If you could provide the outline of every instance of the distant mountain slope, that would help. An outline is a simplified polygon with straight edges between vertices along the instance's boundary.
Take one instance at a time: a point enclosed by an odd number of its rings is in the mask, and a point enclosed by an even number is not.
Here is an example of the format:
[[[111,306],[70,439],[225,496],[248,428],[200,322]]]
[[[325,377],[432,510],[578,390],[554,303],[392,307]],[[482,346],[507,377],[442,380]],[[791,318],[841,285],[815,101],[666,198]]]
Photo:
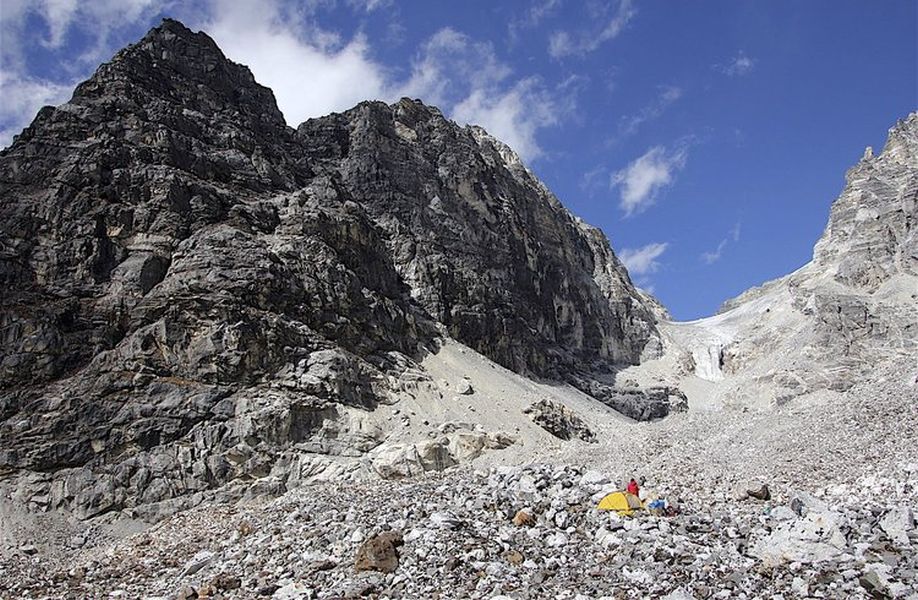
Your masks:
[[[832,207],[827,228],[815,246],[813,260],[794,273],[752,289],[725,304],[719,315],[688,323],[660,323],[667,343],[667,357],[622,374],[643,381],[649,373],[666,372],[666,382],[686,388],[691,399],[716,399],[722,403],[755,404],[783,403],[802,395],[823,390],[845,391],[859,381],[870,380],[881,363],[897,364],[903,377],[914,381],[918,373],[918,113],[912,113],[891,128],[884,150],[876,157],[869,148],[860,162],[848,171],[845,188]]]

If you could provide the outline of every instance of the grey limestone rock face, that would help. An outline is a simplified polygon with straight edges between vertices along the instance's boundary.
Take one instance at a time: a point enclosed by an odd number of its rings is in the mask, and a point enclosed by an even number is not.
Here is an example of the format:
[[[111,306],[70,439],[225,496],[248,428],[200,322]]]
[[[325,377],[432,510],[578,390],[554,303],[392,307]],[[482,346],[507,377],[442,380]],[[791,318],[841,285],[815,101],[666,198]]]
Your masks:
[[[368,410],[394,400],[388,381],[449,335],[516,372],[563,380],[634,363],[660,345],[654,317],[600,232],[576,220],[506,146],[474,127],[461,128],[421,102],[363,103],[345,113],[309,120],[294,130],[286,125],[270,90],[259,85],[247,68],[227,60],[209,37],[169,19],[105,64],[60,107],[45,107],[0,158],[0,477],[18,477],[17,499],[41,510],[72,506],[82,517],[187,498],[186,506],[230,481],[251,482],[270,475],[281,485],[306,478],[311,454],[358,456],[381,443],[381,434],[351,426],[346,409]]]
[[[918,348],[918,200],[918,113],[912,113],[891,127],[884,149],[876,156],[869,147],[860,161],[848,171],[844,189],[832,205],[828,225],[815,247],[812,261],[793,273],[750,290],[725,304],[717,320],[746,319],[750,322],[737,329],[739,338],[723,349],[724,369],[738,375],[767,362],[767,371],[757,376],[758,380],[777,389],[775,400],[780,404],[802,394],[825,389],[843,391],[870,377],[880,364],[888,362],[899,364],[903,372],[913,372]]]
[[[918,113],[912,113],[890,129],[886,144],[879,155],[874,156],[872,149],[868,148],[860,162],[848,171],[844,190],[833,205],[825,232],[815,246],[813,264],[828,270],[835,281],[849,286],[874,291],[896,274],[918,275]]]
[[[296,130],[317,173],[339,174],[344,188],[356,199],[387,234],[386,241],[396,269],[410,289],[412,297],[455,338],[504,366],[519,372],[555,377],[596,364],[636,363],[648,345],[658,345],[655,322],[602,233],[576,220],[524,166],[509,148],[477,127],[460,128],[433,109],[406,98],[392,106],[368,102],[342,114],[306,121]]]

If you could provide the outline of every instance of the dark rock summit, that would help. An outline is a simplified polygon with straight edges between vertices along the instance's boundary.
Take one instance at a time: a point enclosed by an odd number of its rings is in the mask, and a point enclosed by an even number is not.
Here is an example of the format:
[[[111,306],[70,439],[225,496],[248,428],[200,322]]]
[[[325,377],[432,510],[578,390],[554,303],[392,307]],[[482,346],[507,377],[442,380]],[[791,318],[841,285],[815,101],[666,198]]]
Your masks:
[[[209,37],[169,19],[104,65],[62,107],[45,107],[0,158],[0,477],[15,482],[14,496],[34,509],[71,507],[82,517],[147,505],[149,514],[201,501],[201,494],[235,480],[249,486],[269,473],[290,486],[308,474],[309,454],[358,456],[381,442],[376,434],[347,426],[346,409],[369,410],[398,400],[399,374],[420,369],[418,361],[448,335],[517,373],[564,381],[588,391],[593,374],[606,374],[661,349],[654,317],[601,233],[573,217],[506,146],[475,126],[462,128],[418,101],[365,102],[348,111],[287,127],[270,90],[258,84],[246,67],[228,61]]]

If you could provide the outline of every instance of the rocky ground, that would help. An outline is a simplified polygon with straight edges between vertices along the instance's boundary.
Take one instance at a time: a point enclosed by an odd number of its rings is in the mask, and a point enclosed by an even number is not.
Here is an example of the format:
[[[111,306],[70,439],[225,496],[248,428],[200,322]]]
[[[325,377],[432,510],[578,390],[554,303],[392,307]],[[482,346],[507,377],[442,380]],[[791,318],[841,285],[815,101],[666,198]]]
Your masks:
[[[368,478],[303,486],[279,498],[197,508],[175,516],[141,532],[113,541],[101,525],[81,533],[84,547],[46,556],[26,543],[7,550],[0,566],[0,587],[8,598],[340,598],[344,597],[435,598],[784,598],[918,597],[918,534],[912,513],[918,493],[918,395],[914,382],[901,371],[891,370],[849,392],[760,413],[739,410],[691,411],[653,423],[615,423],[599,433],[597,443],[577,442],[527,464],[500,467],[501,451],[488,453],[475,464],[398,482]],[[632,473],[646,479],[645,490],[664,497],[681,512],[670,517],[642,513],[628,519],[594,509],[598,499]],[[771,497],[765,501],[746,494],[767,483]]]

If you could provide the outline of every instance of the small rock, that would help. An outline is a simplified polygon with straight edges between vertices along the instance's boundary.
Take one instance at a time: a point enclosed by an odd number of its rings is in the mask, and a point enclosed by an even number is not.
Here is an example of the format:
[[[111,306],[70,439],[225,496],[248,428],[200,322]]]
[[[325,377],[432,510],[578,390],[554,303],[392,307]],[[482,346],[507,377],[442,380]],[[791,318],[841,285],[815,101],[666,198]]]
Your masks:
[[[281,587],[273,583],[271,584],[266,584],[259,587],[256,592],[260,596],[271,596]]]
[[[190,560],[186,562],[181,574],[181,577],[191,575],[199,571],[213,561],[215,554],[208,550],[202,550],[195,554]]]
[[[429,518],[432,525],[437,528],[444,529],[456,529],[463,525],[463,521],[449,511],[438,511],[431,514]]]
[[[859,578],[859,585],[863,588],[874,598],[887,598],[886,587],[877,573],[873,571],[870,571]]]
[[[182,588],[172,596],[172,600],[190,600],[198,598],[198,593],[192,586],[186,586]]]
[[[794,511],[790,508],[783,506],[778,506],[773,509],[770,514],[771,518],[778,521],[787,521],[794,520],[799,514]]]
[[[387,573],[394,572],[398,565],[398,558],[397,547],[402,545],[403,538],[400,532],[388,531],[371,537],[364,542],[358,550],[355,565],[356,571],[376,571]]]
[[[880,527],[890,540],[899,546],[909,546],[909,539],[908,534],[915,526],[914,518],[911,510],[907,507],[896,507],[887,512],[880,521]]]
[[[526,509],[520,509],[515,515],[512,520],[513,524],[520,527],[525,526],[531,526],[535,524],[536,520],[534,516],[530,510]]]
[[[241,585],[241,581],[239,577],[226,573],[220,573],[212,578],[210,582],[211,586],[218,590],[233,590],[238,589]]]
[[[304,584],[297,582],[293,582],[277,589],[274,593],[272,597],[278,600],[299,600],[305,598],[311,597],[311,589]]]
[[[255,532],[255,527],[248,521],[243,521],[239,523],[237,529],[238,533],[242,536],[247,536]]]
[[[582,476],[579,483],[583,486],[593,488],[598,488],[610,483],[610,478],[601,472],[593,470],[587,470]]]
[[[763,484],[760,488],[753,490],[747,490],[748,496],[757,499],[765,501],[770,500],[771,496],[769,488],[767,484]]]

